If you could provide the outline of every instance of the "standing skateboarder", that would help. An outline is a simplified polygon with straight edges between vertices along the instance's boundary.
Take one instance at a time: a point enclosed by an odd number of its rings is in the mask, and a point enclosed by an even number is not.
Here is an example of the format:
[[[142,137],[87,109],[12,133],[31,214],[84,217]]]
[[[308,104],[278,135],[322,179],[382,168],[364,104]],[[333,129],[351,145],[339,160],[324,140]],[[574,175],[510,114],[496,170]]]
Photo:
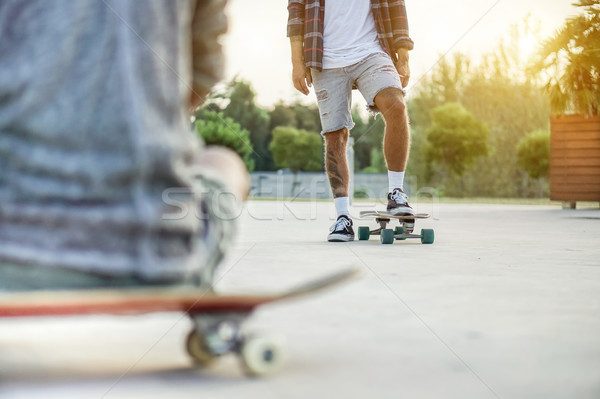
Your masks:
[[[327,241],[353,241],[354,235],[349,210],[349,174],[346,150],[350,129],[354,126],[351,115],[351,94],[353,88],[357,88],[366,100],[371,111],[382,113],[386,124],[383,147],[388,170],[389,189],[387,210],[397,215],[414,215],[403,189],[403,180],[409,153],[410,133],[404,97],[404,91],[410,76],[408,51],[414,47],[409,35],[404,0],[288,0],[288,17],[287,34],[290,38],[293,69],[293,81],[295,88],[305,95],[309,94],[308,87],[314,84],[326,146],[325,163],[338,217],[330,230]]]

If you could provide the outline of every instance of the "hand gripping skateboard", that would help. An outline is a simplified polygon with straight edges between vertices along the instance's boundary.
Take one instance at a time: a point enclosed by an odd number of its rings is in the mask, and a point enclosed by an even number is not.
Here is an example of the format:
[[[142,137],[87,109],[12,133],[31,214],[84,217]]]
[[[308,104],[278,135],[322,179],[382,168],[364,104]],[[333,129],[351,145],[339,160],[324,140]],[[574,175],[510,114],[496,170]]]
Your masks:
[[[144,288],[122,289],[98,289],[83,291],[28,291],[0,293],[0,317],[55,316],[101,314],[130,315],[157,312],[186,312],[194,324],[186,340],[186,349],[197,367],[207,367],[218,357],[230,353],[235,353],[241,360],[243,368],[247,375],[256,376],[269,374],[280,365],[281,351],[277,343],[264,337],[249,335],[243,332],[242,324],[257,307],[264,304],[296,298],[316,292],[347,280],[357,274],[357,269],[348,269],[313,280],[289,290],[277,294],[255,295],[237,295],[215,293],[197,288]]]
[[[419,238],[423,244],[432,244],[434,241],[434,229],[422,229],[420,234],[413,234],[415,222],[415,219],[425,219],[430,217],[430,214],[401,215],[395,215],[389,212],[381,211],[363,211],[359,213],[361,218],[374,217],[376,222],[379,223],[380,227],[372,230],[367,226],[362,226],[358,228],[358,240],[368,240],[371,235],[379,235],[382,244],[391,244],[396,240],[405,240],[408,238]],[[401,225],[393,229],[386,229],[387,225],[393,219],[397,219]]]

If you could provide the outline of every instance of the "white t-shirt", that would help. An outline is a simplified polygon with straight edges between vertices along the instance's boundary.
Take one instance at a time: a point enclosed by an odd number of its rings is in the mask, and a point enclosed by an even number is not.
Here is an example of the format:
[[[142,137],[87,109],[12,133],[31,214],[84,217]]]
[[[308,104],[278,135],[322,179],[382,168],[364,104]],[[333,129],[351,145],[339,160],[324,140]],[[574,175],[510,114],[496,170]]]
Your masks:
[[[377,31],[372,13],[370,0],[327,0],[325,4],[324,21],[324,44],[323,69],[340,68],[355,64],[373,53],[384,52],[379,43],[377,36]]]

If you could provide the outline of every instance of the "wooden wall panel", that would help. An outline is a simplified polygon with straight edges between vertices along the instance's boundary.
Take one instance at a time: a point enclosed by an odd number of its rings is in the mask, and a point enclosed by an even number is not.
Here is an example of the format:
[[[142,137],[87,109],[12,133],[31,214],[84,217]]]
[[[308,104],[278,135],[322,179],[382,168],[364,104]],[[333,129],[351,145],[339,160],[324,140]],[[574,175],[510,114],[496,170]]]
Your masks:
[[[600,201],[600,117],[587,117],[579,115],[566,115],[568,116],[551,117],[550,185],[550,196],[552,200],[563,201]]]

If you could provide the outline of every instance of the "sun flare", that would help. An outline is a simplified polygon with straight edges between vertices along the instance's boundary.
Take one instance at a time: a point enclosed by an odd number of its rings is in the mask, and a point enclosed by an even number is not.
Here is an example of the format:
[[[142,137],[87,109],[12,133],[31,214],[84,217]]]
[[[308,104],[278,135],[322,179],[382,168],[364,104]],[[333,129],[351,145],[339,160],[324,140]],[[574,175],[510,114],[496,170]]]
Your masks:
[[[538,44],[536,38],[532,35],[528,35],[519,39],[518,45],[520,54],[525,58],[529,58],[535,51]]]

